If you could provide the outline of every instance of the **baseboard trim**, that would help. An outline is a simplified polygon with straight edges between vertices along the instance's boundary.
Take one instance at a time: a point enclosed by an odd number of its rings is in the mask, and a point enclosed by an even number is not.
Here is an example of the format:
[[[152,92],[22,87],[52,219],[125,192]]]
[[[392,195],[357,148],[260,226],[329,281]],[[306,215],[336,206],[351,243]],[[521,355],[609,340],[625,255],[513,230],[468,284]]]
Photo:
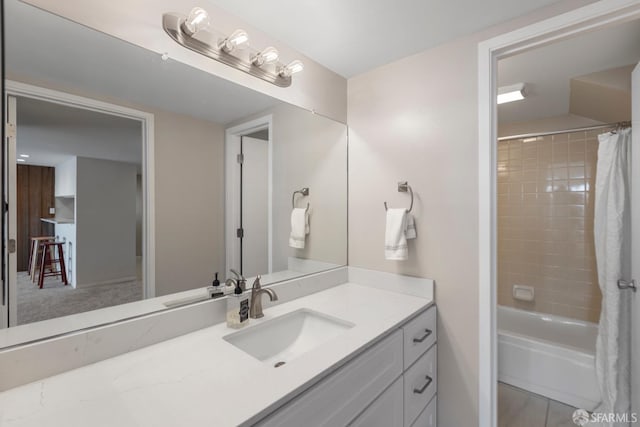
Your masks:
[[[112,279],[104,281],[97,282],[83,283],[77,283],[75,288],[85,288],[106,285],[110,285],[122,283],[127,282],[132,282],[137,280],[137,276],[128,276],[126,277]]]

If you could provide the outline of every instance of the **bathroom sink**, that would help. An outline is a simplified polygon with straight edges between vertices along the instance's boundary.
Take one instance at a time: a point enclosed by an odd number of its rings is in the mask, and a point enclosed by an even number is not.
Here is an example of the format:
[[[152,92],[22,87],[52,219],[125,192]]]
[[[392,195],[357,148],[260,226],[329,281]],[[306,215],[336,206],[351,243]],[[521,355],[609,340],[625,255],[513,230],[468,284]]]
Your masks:
[[[302,354],[307,352],[339,335],[354,326],[352,323],[339,319],[308,309],[300,309],[238,332],[222,337],[228,342],[259,360],[278,367]]]

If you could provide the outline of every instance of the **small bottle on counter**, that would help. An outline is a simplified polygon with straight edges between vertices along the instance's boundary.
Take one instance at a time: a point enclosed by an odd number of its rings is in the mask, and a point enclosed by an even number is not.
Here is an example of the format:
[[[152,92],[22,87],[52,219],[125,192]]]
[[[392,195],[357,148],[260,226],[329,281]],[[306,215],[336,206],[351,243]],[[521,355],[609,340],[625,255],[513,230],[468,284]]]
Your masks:
[[[212,285],[207,288],[208,292],[210,298],[218,298],[224,296],[224,292],[222,288],[218,279],[218,272],[215,273],[215,278],[212,283]]]
[[[227,303],[227,326],[234,329],[238,329],[243,327],[249,323],[249,296],[244,294],[242,289],[239,283],[237,283],[234,289],[234,293],[229,295]]]

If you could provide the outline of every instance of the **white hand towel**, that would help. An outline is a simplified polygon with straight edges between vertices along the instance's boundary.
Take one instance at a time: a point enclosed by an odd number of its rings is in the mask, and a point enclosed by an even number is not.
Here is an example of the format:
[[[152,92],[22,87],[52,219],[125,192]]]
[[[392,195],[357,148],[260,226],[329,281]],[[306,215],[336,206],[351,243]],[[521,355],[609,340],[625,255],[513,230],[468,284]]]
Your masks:
[[[406,235],[407,213],[406,209],[388,209],[386,213],[385,251],[385,258],[388,260],[408,260],[408,248]]]
[[[306,208],[293,208],[291,215],[291,231],[289,241],[289,246],[298,249],[304,249],[306,236],[310,231],[309,227],[308,214]]]
[[[415,239],[417,236],[414,217],[410,213],[406,213],[406,222],[405,235],[407,240],[411,239]]]

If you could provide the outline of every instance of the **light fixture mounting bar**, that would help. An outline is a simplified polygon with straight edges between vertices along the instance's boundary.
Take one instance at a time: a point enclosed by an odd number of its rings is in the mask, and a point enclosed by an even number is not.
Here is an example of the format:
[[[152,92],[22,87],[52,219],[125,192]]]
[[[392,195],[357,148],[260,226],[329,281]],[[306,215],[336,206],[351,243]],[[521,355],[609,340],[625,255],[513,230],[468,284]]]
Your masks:
[[[165,13],[163,16],[163,27],[166,33],[175,41],[179,44],[193,51],[237,69],[268,82],[280,87],[290,87],[292,80],[290,76],[285,76],[271,72],[255,65],[246,62],[239,58],[216,47],[210,45],[189,35],[183,31],[182,26],[187,17],[176,13]]]

